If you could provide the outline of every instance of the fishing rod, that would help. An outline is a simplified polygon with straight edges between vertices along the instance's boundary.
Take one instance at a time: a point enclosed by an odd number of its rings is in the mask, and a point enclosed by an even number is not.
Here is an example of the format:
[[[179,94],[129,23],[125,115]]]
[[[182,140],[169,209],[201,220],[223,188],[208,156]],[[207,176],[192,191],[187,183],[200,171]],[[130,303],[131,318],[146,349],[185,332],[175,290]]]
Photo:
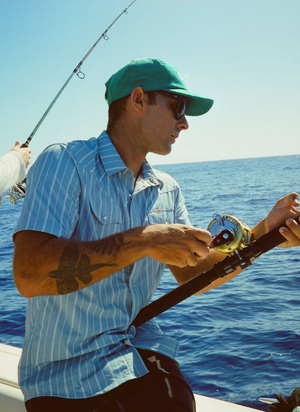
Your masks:
[[[231,216],[225,215],[217,218],[213,220],[212,234],[215,226],[218,233],[213,241],[215,248],[220,251],[225,248],[230,250],[237,237],[239,238],[237,247],[233,252],[231,249],[231,255],[226,257],[216,264],[209,270],[200,274],[141,309],[138,315],[132,323],[135,326],[139,326],[162,313],[203,289],[219,278],[222,278],[230,274],[239,268],[244,269],[252,265],[252,259],[256,259],[263,254],[277,246],[286,240],[279,230],[284,224],[279,226],[256,240],[251,242],[246,246],[244,246],[245,239],[248,235],[248,227],[244,224]],[[293,218],[300,224],[300,216]]]
[[[28,147],[32,139],[40,127],[43,122],[58,99],[75,74],[76,74],[78,78],[82,80],[85,78],[85,74],[82,72],[81,68],[83,64],[87,58],[95,48],[98,44],[102,38],[107,41],[109,38],[107,35],[107,33],[110,29],[117,21],[123,14],[128,14],[128,10],[137,0],[133,0],[115,19],[107,28],[101,35],[80,61],[54,98],[45,112],[29,136],[26,141],[21,147],[24,148]],[[11,190],[10,197],[11,203],[14,204],[21,198],[25,196],[26,190],[26,179],[20,183],[14,186]]]

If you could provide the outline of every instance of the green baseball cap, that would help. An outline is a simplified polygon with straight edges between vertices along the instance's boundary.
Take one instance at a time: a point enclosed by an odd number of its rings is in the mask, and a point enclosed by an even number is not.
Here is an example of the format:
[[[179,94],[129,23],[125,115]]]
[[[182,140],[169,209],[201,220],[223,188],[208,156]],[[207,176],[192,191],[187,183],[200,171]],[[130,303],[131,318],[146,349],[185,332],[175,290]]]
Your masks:
[[[190,92],[187,88],[184,81],[177,68],[159,59],[147,58],[141,59],[133,60],[115,73],[110,78],[106,83],[106,98],[109,105],[113,102],[123,97],[130,95],[132,91],[135,87],[141,87],[145,92],[150,91],[157,91],[161,90],[184,96],[187,104],[186,115],[195,116],[203,115],[210,110],[213,104],[213,100]]]

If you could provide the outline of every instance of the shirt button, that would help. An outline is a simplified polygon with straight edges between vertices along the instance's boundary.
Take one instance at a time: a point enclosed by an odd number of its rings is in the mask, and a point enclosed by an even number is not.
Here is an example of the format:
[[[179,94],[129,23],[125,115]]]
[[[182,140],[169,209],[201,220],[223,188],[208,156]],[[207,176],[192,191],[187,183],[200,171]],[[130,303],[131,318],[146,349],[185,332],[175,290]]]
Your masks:
[[[136,287],[135,283],[133,283],[133,287],[135,290]]]
[[[103,216],[103,220],[106,221],[108,220],[108,217],[107,216]]]

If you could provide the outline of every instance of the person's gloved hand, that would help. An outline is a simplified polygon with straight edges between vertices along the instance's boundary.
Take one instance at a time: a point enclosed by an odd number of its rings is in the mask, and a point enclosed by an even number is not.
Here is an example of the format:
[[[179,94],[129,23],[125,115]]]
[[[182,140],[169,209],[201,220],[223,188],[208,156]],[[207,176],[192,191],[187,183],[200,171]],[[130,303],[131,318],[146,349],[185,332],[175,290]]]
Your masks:
[[[279,394],[277,397],[278,403],[274,403],[270,404],[268,408],[272,412],[300,412],[300,387],[299,387],[295,389],[294,389],[290,397],[286,399],[283,394]]]

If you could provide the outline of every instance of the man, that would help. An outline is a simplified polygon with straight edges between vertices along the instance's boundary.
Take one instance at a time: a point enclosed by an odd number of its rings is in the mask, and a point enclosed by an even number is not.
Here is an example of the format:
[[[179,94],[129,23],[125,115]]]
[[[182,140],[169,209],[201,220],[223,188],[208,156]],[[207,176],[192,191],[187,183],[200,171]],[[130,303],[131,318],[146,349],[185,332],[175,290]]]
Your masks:
[[[20,293],[29,298],[25,340],[20,368],[20,385],[24,394],[28,411],[173,411],[194,411],[193,396],[175,360],[178,344],[172,339],[162,334],[156,322],[152,320],[137,328],[131,325],[141,308],[150,302],[167,264],[180,284],[210,267],[225,256],[209,248],[212,240],[209,232],[191,226],[178,184],[169,175],[152,169],[145,159],[148,152],[167,155],[181,132],[189,128],[185,115],[202,115],[211,108],[213,101],[188,91],[177,69],[157,59],[142,59],[133,61],[117,72],[106,82],[106,96],[109,106],[109,120],[107,130],[97,138],[48,147],[29,172],[27,195],[15,236],[14,278]],[[277,202],[275,209],[253,229],[252,235],[255,239],[297,213],[298,195],[291,194]],[[284,247],[300,245],[300,228],[292,219],[283,233],[287,240]],[[218,280],[211,287],[220,285],[225,280]]]

